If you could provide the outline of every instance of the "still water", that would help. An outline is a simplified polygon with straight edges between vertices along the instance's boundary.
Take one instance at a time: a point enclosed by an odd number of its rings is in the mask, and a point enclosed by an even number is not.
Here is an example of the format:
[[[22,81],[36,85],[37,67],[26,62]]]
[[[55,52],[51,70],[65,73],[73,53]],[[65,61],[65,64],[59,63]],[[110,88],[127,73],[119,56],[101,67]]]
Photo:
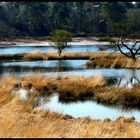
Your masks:
[[[13,46],[11,47],[1,47],[0,50],[0,54],[12,54],[23,53],[27,53],[32,52],[37,50],[43,53],[48,52],[57,52],[57,49],[55,47],[51,46]],[[78,45],[80,46],[75,45],[77,46],[70,46],[64,49],[65,52],[91,52],[106,51],[115,51],[111,49],[111,46],[113,45]]]
[[[140,70],[120,69],[86,69],[85,64],[88,60],[47,60],[47,61],[25,62],[12,62],[0,63],[0,76],[5,76],[11,74],[18,77],[23,76],[32,75],[30,74],[35,75],[39,72],[44,75],[50,77],[54,76],[55,77],[60,76],[58,77],[69,76],[88,76],[86,77],[95,76],[102,76],[108,79],[110,78],[115,79],[114,85],[117,86],[124,86],[131,87],[136,83],[140,83]],[[35,109],[43,109],[52,111],[73,116],[74,118],[85,117],[89,117],[93,119],[102,119],[107,118],[107,117],[114,121],[117,117],[122,116],[134,116],[138,122],[139,120],[140,122],[140,111],[136,109],[128,110],[124,110],[120,108],[116,107],[110,107],[99,104],[93,101],[85,100],[87,101],[80,101],[67,103],[63,103],[59,101],[59,95],[57,94],[53,94],[53,95],[45,98],[41,96],[38,100],[38,106],[35,107]],[[6,48],[0,48],[0,54],[7,54],[24,53],[31,52],[37,50],[41,52],[47,52],[56,51],[56,49],[50,46],[51,47],[45,46],[16,46],[18,47]],[[108,52],[113,50],[107,48],[111,47],[110,46],[100,45],[91,45],[89,46],[83,45],[81,46],[72,46],[68,48],[65,49],[65,51],[76,52],[86,52],[95,51],[93,52],[101,51],[107,49]],[[22,100],[27,100],[28,91],[20,90],[19,93],[21,96]]]
[[[51,96],[47,98],[49,99],[41,98],[40,97],[39,104],[35,109],[48,110],[52,112],[56,112],[67,115],[70,115],[75,118],[84,117],[88,117],[92,119],[98,119],[102,120],[106,118],[111,118],[109,119],[114,120],[117,118],[121,116],[129,117],[134,116],[137,121],[140,121],[140,110],[137,109],[125,110],[118,107],[111,107],[105,106],[101,104],[97,104],[96,102],[87,100],[88,101],[80,101],[67,103],[63,103],[59,101],[59,96],[58,94],[54,94]]]
[[[112,78],[116,79],[116,82],[114,84],[117,86],[126,86],[131,87],[136,83],[140,83],[140,70],[122,69],[86,69],[85,62],[86,64],[87,60],[46,60],[48,61],[43,61],[25,62],[11,62],[1,63],[0,66],[0,76],[5,76],[10,74],[20,77],[30,75],[35,75],[38,73],[40,73],[46,76],[51,77],[57,77],[76,76],[84,76],[88,77],[93,76],[102,76],[106,78]]]
[[[96,103],[95,101],[89,100],[80,101],[68,102],[67,103],[59,101],[59,94],[57,93],[55,93],[47,97],[41,97],[39,96],[34,98],[37,104],[34,107],[35,110],[46,110],[51,112],[55,112],[66,115],[70,115],[75,118],[88,117],[92,119],[98,119],[102,120],[106,118],[111,118],[109,119],[114,120],[117,118],[121,116],[127,117],[131,117],[134,116],[136,120],[136,121],[140,122],[140,110],[135,108],[124,109],[120,107],[116,106],[106,106],[102,104]],[[28,100],[28,95],[34,93],[32,89],[29,91],[25,89],[19,89],[17,93],[18,93],[21,100],[24,101]],[[14,95],[17,92],[13,92]]]

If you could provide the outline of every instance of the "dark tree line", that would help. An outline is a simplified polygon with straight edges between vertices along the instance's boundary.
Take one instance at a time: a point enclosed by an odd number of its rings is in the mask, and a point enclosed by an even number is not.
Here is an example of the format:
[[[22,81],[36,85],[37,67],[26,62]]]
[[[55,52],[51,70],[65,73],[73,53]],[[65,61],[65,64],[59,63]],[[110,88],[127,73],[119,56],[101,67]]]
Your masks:
[[[130,36],[140,36],[140,17],[139,19],[140,11],[140,2],[136,2],[135,5],[130,2],[100,2],[96,1],[90,2],[82,2],[77,2],[0,2],[0,38],[3,39],[8,37],[27,36],[39,37],[40,36],[48,36],[50,32],[52,32],[58,29],[63,29],[71,32],[73,36],[83,36],[87,35],[102,36]]]

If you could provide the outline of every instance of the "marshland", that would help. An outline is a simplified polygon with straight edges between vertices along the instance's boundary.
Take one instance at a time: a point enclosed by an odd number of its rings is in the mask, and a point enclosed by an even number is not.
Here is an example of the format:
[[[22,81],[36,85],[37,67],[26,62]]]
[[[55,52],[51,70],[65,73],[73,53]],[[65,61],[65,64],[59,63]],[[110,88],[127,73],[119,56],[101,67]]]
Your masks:
[[[139,20],[140,2],[96,2],[23,2],[0,2],[0,138],[13,138],[17,137],[24,138],[139,138],[140,136],[140,60],[140,27]]]

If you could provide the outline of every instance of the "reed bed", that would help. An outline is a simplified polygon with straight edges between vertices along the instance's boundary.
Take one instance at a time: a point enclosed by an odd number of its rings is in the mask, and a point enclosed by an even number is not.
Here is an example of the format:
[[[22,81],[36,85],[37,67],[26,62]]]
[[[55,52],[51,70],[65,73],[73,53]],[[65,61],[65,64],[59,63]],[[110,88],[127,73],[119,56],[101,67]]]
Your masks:
[[[98,52],[100,53],[94,52],[63,52],[60,57],[59,57],[58,53],[54,52],[50,53],[46,52],[48,53],[41,53],[41,52],[37,50],[30,53],[26,53],[14,54],[4,54],[0,55],[0,61],[14,61],[12,60],[19,61],[35,60],[41,60],[39,59],[45,60],[49,60],[64,59],[64,60],[67,59],[91,59],[95,57],[95,58],[102,57],[110,56],[110,55],[115,57],[119,55],[119,54],[110,53],[106,52]]]
[[[78,100],[83,100],[91,97],[94,96],[95,92],[94,94],[94,89],[98,87],[102,87],[106,85],[106,82],[102,76],[97,76],[99,77],[91,77],[87,78],[81,77],[71,77],[63,79],[60,80],[58,85],[57,88],[58,86],[58,91],[60,96],[60,100],[67,102],[65,101]]]
[[[120,53],[114,53],[102,52],[98,53],[94,52],[72,52],[74,53],[69,52],[65,52],[60,56],[56,53],[42,53],[36,50],[36,51],[31,52],[31,53],[15,54],[4,55],[0,55],[0,61],[3,62],[10,61],[29,61],[46,60],[75,60],[82,59],[91,60],[85,64],[87,68],[120,68],[139,69],[140,67],[140,60],[134,61],[133,60],[128,58],[124,56]]]
[[[139,123],[136,122],[134,117],[128,118],[120,117],[113,121],[106,117],[103,121],[99,120],[96,120],[88,118],[81,118],[75,119],[68,115],[64,115],[53,112],[46,111],[42,110],[36,110],[33,108],[34,104],[33,99],[39,94],[33,93],[35,94],[30,94],[28,100],[24,101],[20,99],[18,94],[10,95],[11,90],[21,87],[26,85],[28,89],[28,83],[32,84],[40,89],[42,84],[43,88],[45,85],[49,86],[53,83],[57,88],[61,88],[67,92],[76,92],[79,90],[84,91],[83,87],[88,90],[92,90],[86,87],[87,86],[92,87],[95,93],[94,96],[96,95],[101,99],[115,96],[119,96],[115,100],[125,100],[129,102],[133,102],[134,101],[139,100],[139,90],[140,86],[136,85],[131,89],[123,89],[111,88],[105,87],[106,83],[102,77],[91,77],[93,78],[77,77],[53,78],[43,77],[43,75],[38,75],[34,76],[30,76],[20,79],[16,79],[15,77],[11,76],[0,79],[0,94],[2,95],[0,99],[0,137],[3,138],[35,138],[136,138],[140,137],[140,128]],[[107,95],[108,93],[108,97],[102,97]],[[66,87],[69,86],[67,91]],[[81,94],[80,92],[75,95]],[[76,86],[81,85],[83,86]]]
[[[4,79],[1,79],[1,97],[0,101],[3,102],[7,99],[4,93],[8,93],[7,97],[9,97],[9,93],[15,88],[24,88],[29,89],[34,88],[35,92],[37,96],[48,96],[51,94],[55,93],[59,93],[60,100],[66,102],[78,100],[84,100],[88,99],[96,101],[100,103],[104,103],[110,105],[120,105],[124,107],[134,107],[139,108],[140,104],[140,84],[138,84],[134,85],[131,89],[124,87],[108,87],[107,84],[108,82],[102,76],[92,77],[62,77],[52,78],[46,77],[40,74],[38,74],[34,76],[28,76],[24,77],[21,79],[17,79],[11,76],[10,78],[10,76]],[[4,96],[2,99],[2,95]]]
[[[140,128],[138,124],[133,117],[129,118],[120,117],[118,118],[114,121],[112,121],[107,118],[102,121],[98,120],[92,120],[89,118],[83,118],[75,119],[70,116],[66,115],[59,114],[54,112],[50,112],[41,110],[34,110],[32,109],[28,110],[24,110],[29,106],[28,102],[19,101],[18,97],[14,97],[12,100],[0,107],[0,113],[1,111],[0,118],[0,137],[3,138],[136,138],[140,137]]]
[[[45,57],[40,51],[36,50],[37,51],[34,51],[30,53],[25,54],[23,58],[23,59],[28,60],[44,60],[45,58]]]
[[[110,105],[115,105],[122,106],[124,108],[132,108],[134,107],[139,108],[140,106],[140,84],[136,84],[138,85],[133,85],[135,86],[130,89],[126,88],[121,87],[123,88],[111,87],[113,88],[104,88],[103,90],[99,89],[99,92],[97,88],[95,99],[98,103],[104,103]]]
[[[140,60],[137,60],[135,61],[129,58],[126,58],[126,57],[119,54],[118,55],[114,55],[108,56],[110,55],[103,57],[104,56],[100,57],[102,56],[98,57],[95,57],[91,58],[91,61],[87,62],[86,65],[87,68],[120,68],[135,69],[140,69]]]

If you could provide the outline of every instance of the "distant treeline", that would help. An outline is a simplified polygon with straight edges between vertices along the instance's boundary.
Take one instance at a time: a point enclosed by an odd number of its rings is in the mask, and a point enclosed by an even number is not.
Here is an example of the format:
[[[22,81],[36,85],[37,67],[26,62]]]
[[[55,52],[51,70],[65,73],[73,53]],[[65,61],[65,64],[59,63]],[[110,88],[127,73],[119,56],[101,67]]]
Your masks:
[[[132,2],[100,2],[96,1],[90,2],[82,2],[77,2],[0,2],[0,39],[11,38],[23,36],[29,36],[36,37],[49,36],[49,33],[54,31],[57,29],[63,29],[71,32],[73,36],[91,36],[89,35],[98,36],[121,36],[140,37],[140,2],[137,2],[133,5]]]

